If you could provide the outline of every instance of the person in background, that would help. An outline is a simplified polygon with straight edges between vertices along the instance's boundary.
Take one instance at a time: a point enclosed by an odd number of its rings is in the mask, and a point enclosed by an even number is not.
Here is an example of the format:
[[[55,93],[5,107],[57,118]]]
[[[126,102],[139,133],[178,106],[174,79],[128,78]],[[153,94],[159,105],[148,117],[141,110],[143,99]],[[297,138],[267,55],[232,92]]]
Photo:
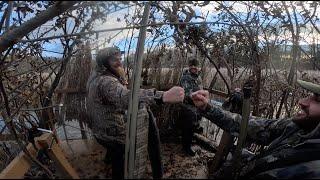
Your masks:
[[[188,61],[189,68],[184,71],[179,81],[179,85],[184,88],[185,94],[185,98],[183,103],[181,106],[180,116],[179,121],[179,125],[181,129],[182,133],[182,144],[184,152],[188,155],[193,156],[195,155],[195,151],[192,148],[192,139],[194,132],[202,133],[203,130],[200,126],[201,115],[197,111],[192,100],[190,95],[195,91],[203,89],[202,82],[201,78],[199,74],[199,67],[198,69],[199,64],[198,60],[192,59]]]

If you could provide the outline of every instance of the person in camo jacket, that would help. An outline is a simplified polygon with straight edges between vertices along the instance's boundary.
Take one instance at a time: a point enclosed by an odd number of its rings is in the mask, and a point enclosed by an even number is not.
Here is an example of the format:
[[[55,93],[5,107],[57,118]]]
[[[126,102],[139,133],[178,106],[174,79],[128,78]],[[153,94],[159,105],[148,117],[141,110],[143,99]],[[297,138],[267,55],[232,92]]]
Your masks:
[[[279,119],[269,119],[250,116],[248,124],[246,141],[249,143],[255,143],[264,147],[259,153],[248,156],[248,154],[242,154],[242,161],[240,173],[240,178],[292,178],[320,178],[320,89],[320,85],[309,82],[298,80],[297,84],[311,93],[308,97],[298,100],[300,110],[297,114],[290,118]],[[199,113],[235,137],[239,136],[240,126],[242,118],[239,114],[229,112],[213,105],[209,104],[209,95],[208,91],[200,90],[191,95],[194,103],[199,109]],[[230,169],[230,163],[226,162],[215,174],[213,178],[230,178],[233,169]]]
[[[198,60],[192,59],[188,61],[189,68],[184,71],[179,81],[179,85],[184,88],[185,92],[185,97],[184,102],[181,106],[179,122],[177,123],[182,132],[182,144],[184,152],[188,155],[193,156],[195,155],[195,152],[192,148],[192,138],[194,132],[203,133],[199,123],[202,117],[198,112],[197,114],[197,109],[194,105],[190,95],[194,92],[198,90],[203,89],[201,77],[200,77],[198,68],[199,64]]]
[[[112,178],[120,179],[124,179],[124,159],[126,130],[126,121],[127,123],[125,112],[128,108],[130,91],[127,87],[127,83],[123,75],[124,73],[121,60],[121,51],[116,47],[109,47],[100,50],[97,55],[96,60],[96,67],[89,77],[87,84],[87,109],[88,115],[91,120],[92,131],[98,143],[104,146],[110,152],[112,164]],[[176,86],[164,92],[153,89],[141,89],[139,93],[139,116],[144,114],[148,117],[150,113],[143,107],[157,103],[178,103],[183,101],[184,97],[184,90],[180,87]],[[150,160],[156,160],[152,162],[151,161],[152,169],[157,171],[153,172],[154,178],[161,178],[163,172],[159,147],[159,134],[156,127],[152,127],[155,132],[149,132],[149,138],[157,136],[148,144],[158,146],[159,149],[147,148],[153,150],[153,155],[151,155]],[[153,126],[156,126],[153,118]]]

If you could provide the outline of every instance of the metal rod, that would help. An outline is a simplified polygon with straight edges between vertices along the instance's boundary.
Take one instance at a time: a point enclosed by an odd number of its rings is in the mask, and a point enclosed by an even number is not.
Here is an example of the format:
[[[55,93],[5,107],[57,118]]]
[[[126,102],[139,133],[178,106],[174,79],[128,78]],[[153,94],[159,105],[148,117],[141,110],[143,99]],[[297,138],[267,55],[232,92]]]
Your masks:
[[[131,84],[131,88],[127,120],[127,128],[125,152],[125,178],[133,179],[134,177],[135,154],[136,146],[136,135],[137,119],[139,100],[139,94],[141,77],[142,63],[142,58],[144,51],[144,47],[146,36],[146,25],[148,21],[150,10],[150,3],[146,3],[142,20],[141,25],[136,53],[135,56],[135,63],[133,75],[134,75]]]
[[[41,128],[37,128],[37,130],[44,132],[51,133],[53,133],[53,131]]]

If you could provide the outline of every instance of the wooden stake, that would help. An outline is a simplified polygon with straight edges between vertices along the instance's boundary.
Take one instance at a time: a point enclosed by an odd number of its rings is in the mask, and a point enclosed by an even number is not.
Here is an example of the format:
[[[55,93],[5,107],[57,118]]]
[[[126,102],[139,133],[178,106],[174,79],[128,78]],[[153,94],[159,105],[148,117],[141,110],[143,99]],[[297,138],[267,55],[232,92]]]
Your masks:
[[[16,156],[6,168],[2,171],[0,175],[0,179],[23,179],[24,176],[31,166],[32,162],[23,151]],[[31,143],[29,143],[26,149],[32,156],[36,156],[37,151],[36,150]]]
[[[36,141],[39,146],[39,148],[43,148],[47,149],[47,152],[50,158],[50,159],[54,161],[56,166],[65,176],[65,178],[71,179],[69,178],[76,179],[80,179],[76,172],[69,163],[64,155],[64,154],[59,146],[55,141],[53,135],[49,133],[47,133],[38,138]]]
[[[49,156],[55,163],[57,167],[64,176],[65,174],[65,178],[79,179],[79,177],[76,172],[72,167],[65,157],[60,147],[59,146],[51,133],[47,133],[35,138],[35,143],[38,147],[39,149],[44,147],[47,151]],[[10,164],[2,171],[0,175],[0,179],[22,179],[31,166],[32,162],[23,151],[18,156],[16,156],[14,160],[12,160]],[[37,155],[37,151],[33,146],[30,142],[26,148],[30,155],[35,157]]]

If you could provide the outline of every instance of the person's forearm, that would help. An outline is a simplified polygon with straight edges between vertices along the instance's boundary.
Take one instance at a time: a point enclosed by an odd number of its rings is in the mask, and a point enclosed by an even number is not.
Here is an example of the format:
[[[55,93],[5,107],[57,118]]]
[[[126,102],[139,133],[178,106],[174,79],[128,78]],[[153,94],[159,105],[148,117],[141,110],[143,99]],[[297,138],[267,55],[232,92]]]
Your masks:
[[[241,117],[239,114],[237,114],[222,110],[222,109],[213,105],[208,104],[205,110],[200,110],[201,114],[206,118],[212,122],[225,131],[226,131],[236,136],[239,132],[240,127]]]
[[[152,104],[156,104],[154,103],[160,104],[163,102],[162,99],[163,91],[157,91],[154,89],[140,89],[139,92],[138,99],[139,103]],[[129,105],[129,102],[131,90],[126,89],[122,89],[117,91],[120,93],[117,93],[112,96],[109,95],[109,100],[114,103],[114,105],[118,106],[118,107],[123,109],[127,109]]]
[[[153,104],[158,103],[156,104],[161,104],[165,103],[163,101],[163,97],[164,91],[159,91],[155,89],[151,88],[153,89],[140,89],[139,96],[139,102],[143,102],[147,104]]]
[[[247,133],[247,141],[255,143],[261,145],[267,145],[276,138],[281,135],[286,126],[290,122],[286,120],[284,121],[278,121],[274,119],[269,119],[253,117],[250,117],[248,124]],[[216,106],[208,104],[205,110],[200,110],[201,114],[215,124],[225,131],[229,132],[231,134],[236,137],[239,135],[241,120],[242,119],[241,115],[224,110]]]

